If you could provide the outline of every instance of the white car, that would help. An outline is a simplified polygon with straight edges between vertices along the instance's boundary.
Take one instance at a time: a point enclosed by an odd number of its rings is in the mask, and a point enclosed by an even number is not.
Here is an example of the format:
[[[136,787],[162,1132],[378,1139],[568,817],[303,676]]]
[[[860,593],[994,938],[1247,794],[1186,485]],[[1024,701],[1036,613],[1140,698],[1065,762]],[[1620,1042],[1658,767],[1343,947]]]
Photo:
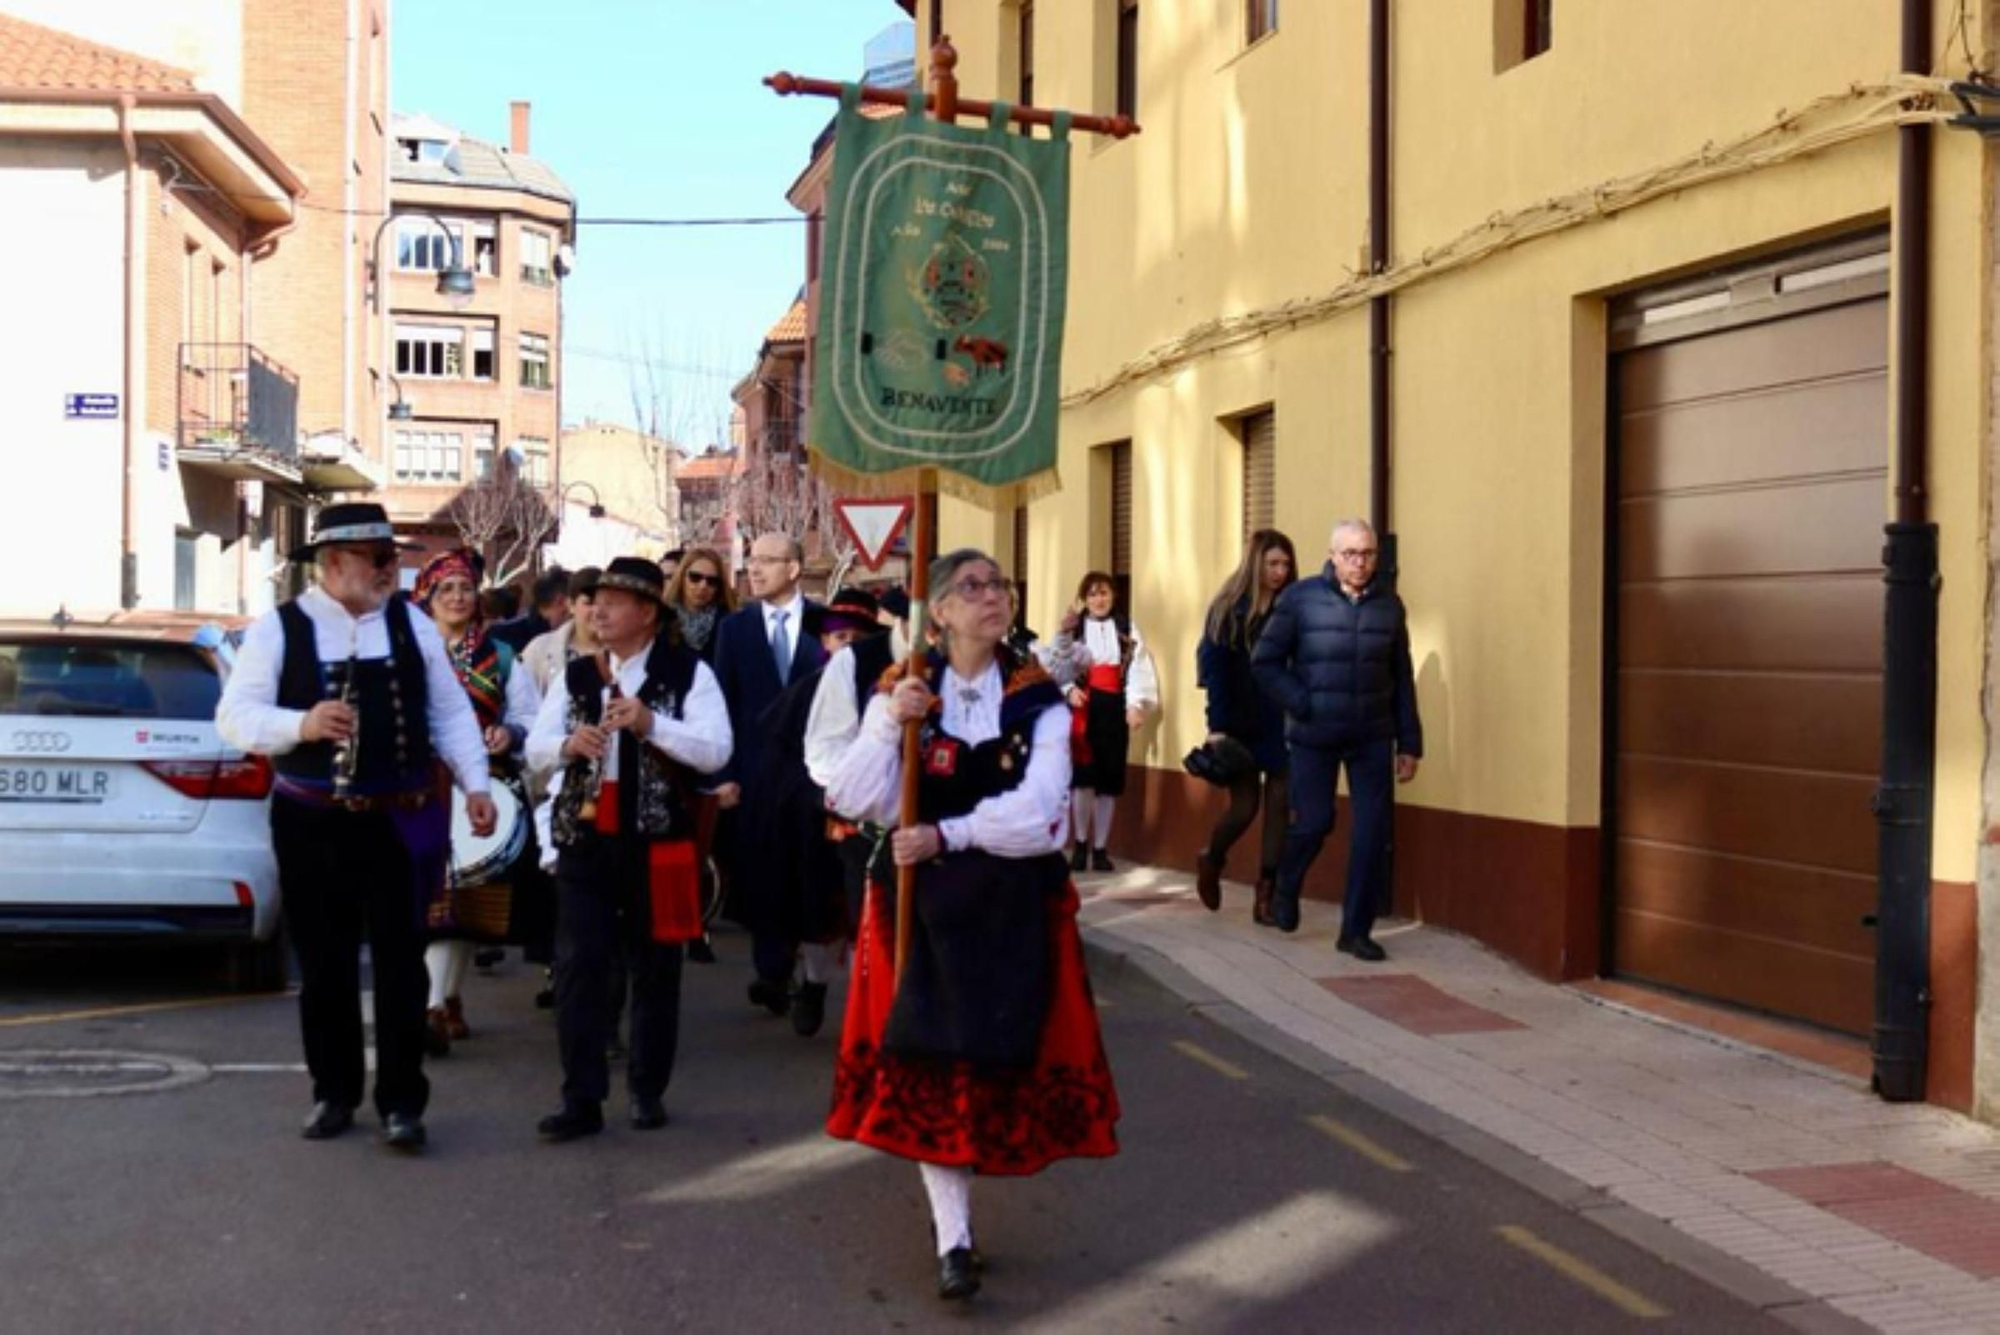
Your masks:
[[[232,651],[223,625],[182,615],[122,616],[99,624],[0,622],[0,940],[109,938],[226,943],[231,984],[245,990],[279,990],[287,977],[268,819],[273,773],[267,760],[235,751],[220,740],[213,717]]]

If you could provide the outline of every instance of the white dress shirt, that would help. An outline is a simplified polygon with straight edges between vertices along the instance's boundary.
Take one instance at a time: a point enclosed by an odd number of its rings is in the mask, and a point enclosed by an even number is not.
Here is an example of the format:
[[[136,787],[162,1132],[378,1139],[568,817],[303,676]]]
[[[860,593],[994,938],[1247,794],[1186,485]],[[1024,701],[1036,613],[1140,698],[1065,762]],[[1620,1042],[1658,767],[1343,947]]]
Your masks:
[[[1063,850],[1067,835],[1071,773],[1070,718],[1068,710],[1053,706],[1036,718],[1027,770],[1015,788],[981,801],[971,813],[939,822],[939,831],[948,852],[977,848],[1002,857],[1032,857]],[[827,805],[849,819],[898,826],[900,817],[902,729],[888,717],[888,695],[878,695],[869,704],[857,737],[841,757],[827,785]],[[970,747],[999,737],[1003,683],[997,662],[970,683],[947,667],[942,685],[941,730]]]
[[[681,710],[681,719],[656,709],[652,729],[645,742],[700,773],[713,773],[726,765],[733,751],[733,737],[725,699],[711,668],[697,660],[693,680]],[[552,771],[547,798],[537,811],[537,830],[547,830],[553,806],[568,775],[560,753],[567,738],[570,697],[566,673],[558,673],[542,702],[528,737],[527,762],[535,771]],[[652,647],[650,642],[635,655],[624,659],[609,653],[612,674],[624,695],[636,698],[645,682],[647,658]],[[607,749],[602,772],[606,779],[617,779],[617,746]],[[553,865],[556,853],[552,840],[543,840],[544,865]],[[602,689],[600,706],[609,704],[609,685]]]
[[[217,707],[217,730],[230,745],[250,753],[279,756],[299,746],[305,712],[278,706],[277,697],[283,666],[285,636],[280,616],[274,609],[251,623]],[[427,693],[427,720],[433,749],[450,768],[459,787],[471,795],[490,790],[487,756],[473,708],[451,665],[443,642],[432,620],[411,607],[408,621],[424,663]],[[322,664],[344,663],[350,656],[378,661],[391,656],[385,609],[355,617],[319,587],[312,587],[295,600],[314,626],[317,654]]]
[[[767,646],[771,641],[779,612],[784,612],[784,661],[786,665],[785,675],[788,682],[790,666],[794,660],[801,631],[801,617],[806,605],[803,596],[795,589],[790,600],[781,604],[775,604],[767,600],[760,603],[763,618],[764,636]]]
[[[502,723],[509,728],[519,730],[518,741],[524,741],[538,714],[541,702],[541,694],[532,672],[517,655],[512,662],[505,689],[505,702]]]

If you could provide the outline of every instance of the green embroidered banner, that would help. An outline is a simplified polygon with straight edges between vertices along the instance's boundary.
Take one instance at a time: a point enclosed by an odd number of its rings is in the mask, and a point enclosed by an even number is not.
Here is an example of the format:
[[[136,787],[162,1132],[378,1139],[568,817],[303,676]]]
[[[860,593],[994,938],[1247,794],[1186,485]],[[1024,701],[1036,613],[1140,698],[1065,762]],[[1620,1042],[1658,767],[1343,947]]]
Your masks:
[[[978,490],[1009,487],[1054,469],[1062,337],[1066,298],[1069,153],[1067,116],[1048,140],[1008,134],[1004,104],[983,130],[941,124],[923,115],[923,93],[912,91],[909,114],[872,120],[860,116],[857,89],[843,91],[823,243],[815,373],[808,436],[824,470],[844,480],[933,466]]]

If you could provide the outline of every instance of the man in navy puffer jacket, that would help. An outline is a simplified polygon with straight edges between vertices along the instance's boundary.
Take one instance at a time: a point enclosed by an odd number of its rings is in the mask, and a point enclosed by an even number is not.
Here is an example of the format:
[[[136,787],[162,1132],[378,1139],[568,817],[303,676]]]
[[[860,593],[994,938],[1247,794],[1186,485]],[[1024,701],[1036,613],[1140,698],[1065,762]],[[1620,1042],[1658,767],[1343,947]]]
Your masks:
[[[1377,538],[1367,522],[1348,519],[1334,529],[1323,575],[1298,581],[1279,600],[1255,648],[1252,667],[1258,686],[1284,708],[1292,763],[1289,796],[1293,820],[1284,845],[1272,907],[1276,925],[1287,933],[1297,930],[1302,882],[1334,824],[1338,772],[1346,766],[1354,820],[1338,949],[1364,960],[1379,961],[1387,956],[1370,935],[1386,869],[1392,817],[1391,779],[1405,783],[1415,776],[1423,747],[1405,613],[1399,597],[1376,587]]]

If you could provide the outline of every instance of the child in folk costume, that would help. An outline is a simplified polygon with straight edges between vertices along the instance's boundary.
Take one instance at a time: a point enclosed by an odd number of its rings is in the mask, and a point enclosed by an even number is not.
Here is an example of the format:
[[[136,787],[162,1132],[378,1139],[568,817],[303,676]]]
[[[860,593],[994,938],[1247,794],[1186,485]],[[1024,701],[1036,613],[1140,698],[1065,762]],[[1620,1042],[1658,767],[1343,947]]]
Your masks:
[[[438,625],[453,671],[472,705],[495,779],[514,788],[519,810],[526,810],[526,797],[519,780],[519,756],[541,700],[532,675],[518,668],[512,648],[492,638],[481,614],[478,589],[482,561],[470,551],[455,550],[434,557],[418,572],[413,601]],[[462,985],[482,926],[453,911],[451,895],[433,905],[431,928],[434,939],[424,955],[430,983],[426,1044],[430,1056],[447,1056],[452,1041],[471,1037],[463,1012]],[[537,888],[541,887],[530,859],[524,856],[520,862]],[[487,933],[506,931],[501,926],[484,929]]]
[[[895,863],[916,867],[913,941],[899,986],[894,975],[894,882],[871,881],[859,930],[827,1132],[919,1162],[932,1210],[942,1297],[966,1298],[979,1289],[981,1268],[970,1221],[971,1176],[1034,1174],[1059,1158],[1115,1155],[1119,1101],[1104,1052],[1075,920],[1079,901],[1062,858],[1070,773],[1069,722],[1060,690],[1040,665],[1006,650],[1006,580],[985,554],[965,549],[937,559],[931,570],[931,611],[944,633],[922,676],[893,675],[867,708],[859,736],[841,760],[828,789],[828,804],[848,820],[899,823],[903,724],[921,723],[919,823],[894,830],[889,843]]]
[[[1138,630],[1117,606],[1116,586],[1111,575],[1093,570],[1081,581],[1076,602],[1064,618],[1051,657],[1052,670],[1065,685],[1071,709],[1074,756],[1072,823],[1075,842],[1071,870],[1113,871],[1107,850],[1116,798],[1124,793],[1130,735],[1159,703],[1158,674]]]

